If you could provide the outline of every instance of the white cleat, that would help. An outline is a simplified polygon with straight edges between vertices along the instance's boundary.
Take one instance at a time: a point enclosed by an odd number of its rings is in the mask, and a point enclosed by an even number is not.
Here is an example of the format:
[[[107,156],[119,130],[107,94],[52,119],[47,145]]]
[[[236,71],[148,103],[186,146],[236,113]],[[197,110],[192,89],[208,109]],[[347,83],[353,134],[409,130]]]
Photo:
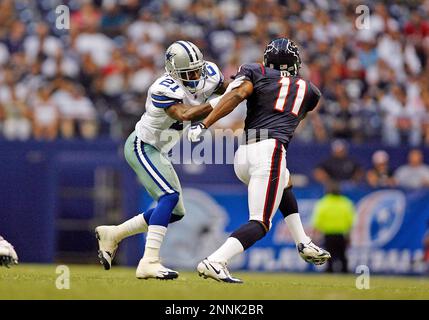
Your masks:
[[[109,270],[111,267],[112,261],[115,255],[119,242],[116,238],[116,234],[114,230],[115,226],[100,226],[95,229],[95,234],[98,241],[99,246],[98,255],[100,262],[104,267],[105,270]]]
[[[167,280],[174,279],[178,278],[179,274],[177,271],[172,270],[165,267],[161,264],[159,259],[153,259],[155,260],[141,258],[138,266],[136,270],[136,277],[139,279],[147,279],[151,278],[163,280]]]
[[[331,256],[329,252],[317,246],[311,241],[308,244],[300,243],[297,246],[298,251],[302,259],[309,263],[311,263],[317,265],[323,265],[327,260],[331,258]]]
[[[224,263],[210,261],[206,258],[198,264],[197,269],[200,277],[207,278],[211,278],[217,281],[229,283],[243,283],[243,281],[237,278],[232,277]]]

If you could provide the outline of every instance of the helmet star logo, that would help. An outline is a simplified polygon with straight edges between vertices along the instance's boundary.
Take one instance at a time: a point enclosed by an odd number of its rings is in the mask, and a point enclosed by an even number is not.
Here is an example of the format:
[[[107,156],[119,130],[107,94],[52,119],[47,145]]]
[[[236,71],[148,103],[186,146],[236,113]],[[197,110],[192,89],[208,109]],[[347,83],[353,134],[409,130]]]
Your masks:
[[[174,53],[168,52],[166,54],[166,58],[168,61],[172,61],[172,58],[176,55]]]

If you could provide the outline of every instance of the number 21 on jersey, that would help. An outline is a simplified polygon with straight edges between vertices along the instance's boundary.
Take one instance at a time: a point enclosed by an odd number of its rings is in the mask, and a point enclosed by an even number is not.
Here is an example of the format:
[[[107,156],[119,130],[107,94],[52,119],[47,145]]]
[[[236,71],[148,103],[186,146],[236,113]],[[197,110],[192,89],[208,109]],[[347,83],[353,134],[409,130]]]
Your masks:
[[[280,88],[279,93],[274,107],[275,111],[284,112],[285,107],[288,96],[289,95],[290,79],[289,77],[281,77],[278,83],[280,83]],[[298,87],[296,95],[294,101],[292,105],[291,112],[293,115],[298,116],[299,111],[303,102],[306,91],[306,87],[307,85],[305,81],[300,78],[296,83]]]

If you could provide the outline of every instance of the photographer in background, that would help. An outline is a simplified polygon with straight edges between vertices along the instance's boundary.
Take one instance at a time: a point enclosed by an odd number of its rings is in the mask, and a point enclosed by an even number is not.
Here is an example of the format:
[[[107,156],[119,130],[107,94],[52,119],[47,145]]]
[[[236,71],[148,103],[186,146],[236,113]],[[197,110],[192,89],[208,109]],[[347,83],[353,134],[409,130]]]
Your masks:
[[[372,160],[373,168],[369,169],[366,176],[367,182],[370,186],[374,188],[383,187],[394,187],[396,184],[395,180],[393,177],[393,171],[390,167],[389,162],[389,156],[386,151],[381,150],[377,150],[372,156]]]

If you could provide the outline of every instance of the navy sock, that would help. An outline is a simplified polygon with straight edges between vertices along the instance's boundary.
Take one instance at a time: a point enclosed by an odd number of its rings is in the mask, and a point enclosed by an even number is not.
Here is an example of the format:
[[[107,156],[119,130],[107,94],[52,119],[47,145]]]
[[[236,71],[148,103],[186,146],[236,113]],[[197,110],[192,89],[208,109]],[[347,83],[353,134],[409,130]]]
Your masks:
[[[150,217],[151,217],[153,212],[155,208],[152,208],[143,213],[144,218],[147,224],[148,223],[149,225]],[[181,215],[177,215],[173,213],[174,214],[171,214],[170,220],[169,222],[170,224],[180,220],[185,216]]]
[[[296,198],[292,190],[292,187],[291,187],[284,189],[284,190],[281,201],[279,205],[279,209],[281,212],[284,218],[285,218],[289,215],[294,213],[298,213],[298,206]]]
[[[150,218],[151,217],[153,212],[155,208],[152,208],[143,213],[144,218],[147,224],[149,224]]]
[[[179,199],[179,193],[173,193],[171,194],[166,194],[159,198],[157,206],[154,209],[148,221],[148,225],[158,225],[166,227],[168,226],[172,213],[172,211],[176,205]]]
[[[264,226],[262,222],[254,220],[250,220],[245,224],[241,226],[230,235],[239,240],[245,250],[252,246],[256,242],[261,239],[266,235],[267,231]]]

